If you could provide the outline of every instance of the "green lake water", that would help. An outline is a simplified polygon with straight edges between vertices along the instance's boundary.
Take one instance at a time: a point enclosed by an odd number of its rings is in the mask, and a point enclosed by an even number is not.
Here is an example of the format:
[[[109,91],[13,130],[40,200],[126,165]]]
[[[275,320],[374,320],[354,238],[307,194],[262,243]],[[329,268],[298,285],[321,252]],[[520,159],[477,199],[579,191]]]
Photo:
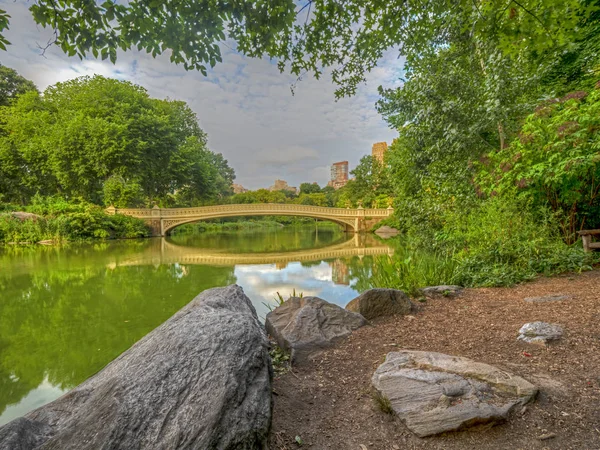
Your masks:
[[[259,317],[264,318],[268,310],[264,303],[272,303],[277,291],[286,298],[294,289],[306,295],[315,295],[342,306],[369,287],[373,259],[386,257],[393,251],[383,243],[369,236],[347,236],[335,227],[287,227],[257,231],[176,235],[171,238],[74,244],[61,247],[0,247],[0,425],[55,399],[98,371],[138,340],[167,319],[205,289],[236,283],[242,286],[256,308]]]

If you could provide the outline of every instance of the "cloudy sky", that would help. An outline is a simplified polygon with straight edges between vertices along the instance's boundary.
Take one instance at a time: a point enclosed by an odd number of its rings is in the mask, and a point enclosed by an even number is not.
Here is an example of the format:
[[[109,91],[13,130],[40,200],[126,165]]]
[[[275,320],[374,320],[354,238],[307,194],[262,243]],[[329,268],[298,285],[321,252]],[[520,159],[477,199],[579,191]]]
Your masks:
[[[156,58],[134,51],[119,53],[116,65],[92,59],[81,61],[77,57],[68,58],[57,47],[51,47],[41,57],[40,45],[44,47],[52,31],[36,26],[27,8],[29,2],[0,0],[0,8],[6,10],[12,17],[7,37],[12,44],[5,53],[0,50],[0,63],[15,69],[25,77],[34,81],[41,90],[54,83],[85,75],[99,74],[130,81],[145,87],[152,97],[185,100],[197,114],[202,128],[207,132],[211,150],[222,153],[236,172],[236,182],[252,189],[271,186],[276,178],[281,178],[296,186],[305,181],[316,181],[323,186],[328,181],[330,163],[348,159],[351,170],[363,155],[370,153],[372,142],[391,141],[397,134],[388,128],[375,109],[378,85],[389,87],[398,85],[402,64],[390,53],[371,74],[368,81],[353,98],[335,101],[333,84],[327,75],[318,81],[307,76],[298,84],[292,96],[290,88],[296,77],[280,73],[273,62],[244,57],[223,46],[223,63],[217,66],[205,77],[198,72],[187,72],[181,67],[170,63],[166,56]]]

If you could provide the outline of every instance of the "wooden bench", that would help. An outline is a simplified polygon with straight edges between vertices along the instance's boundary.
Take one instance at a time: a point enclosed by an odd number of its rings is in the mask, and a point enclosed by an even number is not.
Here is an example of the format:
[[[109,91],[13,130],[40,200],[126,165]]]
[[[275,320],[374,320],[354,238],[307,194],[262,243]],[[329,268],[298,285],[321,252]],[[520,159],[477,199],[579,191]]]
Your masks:
[[[600,249],[600,242],[592,242],[592,236],[600,236],[600,229],[594,230],[582,230],[577,233],[582,237],[584,251],[589,252],[595,249]]]

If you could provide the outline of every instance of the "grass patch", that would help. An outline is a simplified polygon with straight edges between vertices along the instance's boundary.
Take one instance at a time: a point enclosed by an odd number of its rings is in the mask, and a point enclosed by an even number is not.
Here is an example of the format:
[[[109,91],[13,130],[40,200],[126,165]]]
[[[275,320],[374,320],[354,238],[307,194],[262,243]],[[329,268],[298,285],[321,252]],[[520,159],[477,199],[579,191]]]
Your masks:
[[[391,402],[388,398],[378,391],[373,391],[371,395],[375,405],[380,411],[386,414],[393,414],[393,410]]]

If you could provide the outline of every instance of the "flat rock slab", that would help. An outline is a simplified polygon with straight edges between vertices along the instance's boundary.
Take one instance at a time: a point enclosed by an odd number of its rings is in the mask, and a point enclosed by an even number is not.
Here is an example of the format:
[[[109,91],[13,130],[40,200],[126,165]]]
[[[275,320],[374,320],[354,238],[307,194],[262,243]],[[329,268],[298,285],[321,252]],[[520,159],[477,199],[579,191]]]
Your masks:
[[[541,344],[547,344],[548,342],[560,339],[563,335],[563,331],[562,327],[556,324],[552,324],[538,321],[539,322],[528,323],[524,324],[519,331],[518,339],[528,343]]]
[[[461,286],[451,285],[441,285],[437,286],[432,286],[426,287],[421,290],[424,296],[431,298],[435,298],[444,297],[450,298],[457,297],[461,293],[463,289]]]
[[[537,393],[537,388],[526,380],[491,366],[468,359],[434,352],[410,351],[389,352],[386,360],[376,371],[372,378],[372,384],[382,395],[390,400],[393,410],[405,423],[409,429],[419,436],[423,437],[461,429],[478,424],[504,421],[513,409],[532,400]]]
[[[141,449],[265,449],[271,421],[271,384],[272,372],[268,350],[268,341],[253,306],[240,287],[232,286],[204,291],[185,307],[122,354],[98,373],[60,398],[0,428],[0,450],[58,449],[62,450],[113,449],[134,450]]]
[[[386,226],[382,226],[375,231],[375,234],[385,239],[397,236],[400,232],[396,229],[392,227]]]
[[[533,297],[528,297],[523,300],[531,303],[542,303],[549,302],[564,301],[573,298],[569,295],[563,294],[550,294],[545,296]]]
[[[405,315],[410,313],[413,309],[413,305],[410,299],[402,290],[379,288],[368,290],[348,303],[346,309],[360,314],[367,319],[370,320],[380,317],[395,315]]]
[[[355,330],[367,324],[367,320],[361,315],[344,309],[317,297],[292,297],[266,315],[265,326],[269,335],[273,337],[281,348],[291,353],[291,361],[295,364],[305,362],[311,354],[333,345],[341,339],[351,334]]]

